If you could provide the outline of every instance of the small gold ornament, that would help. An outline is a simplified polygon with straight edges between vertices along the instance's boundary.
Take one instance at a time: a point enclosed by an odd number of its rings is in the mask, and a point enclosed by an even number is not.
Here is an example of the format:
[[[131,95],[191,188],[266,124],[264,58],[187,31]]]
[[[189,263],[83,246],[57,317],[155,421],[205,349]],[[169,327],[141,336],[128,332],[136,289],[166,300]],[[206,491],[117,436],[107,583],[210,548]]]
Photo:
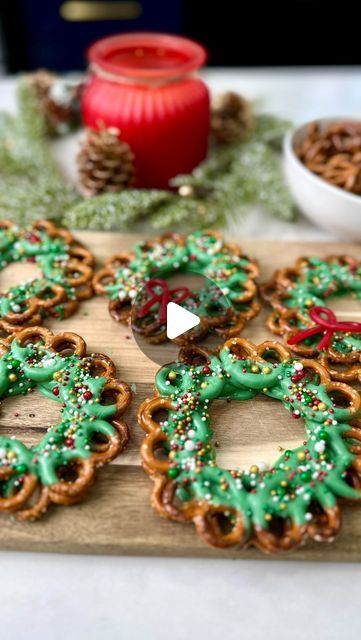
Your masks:
[[[178,194],[182,197],[188,198],[195,197],[196,194],[193,186],[188,184],[185,184],[180,186],[178,190]]]

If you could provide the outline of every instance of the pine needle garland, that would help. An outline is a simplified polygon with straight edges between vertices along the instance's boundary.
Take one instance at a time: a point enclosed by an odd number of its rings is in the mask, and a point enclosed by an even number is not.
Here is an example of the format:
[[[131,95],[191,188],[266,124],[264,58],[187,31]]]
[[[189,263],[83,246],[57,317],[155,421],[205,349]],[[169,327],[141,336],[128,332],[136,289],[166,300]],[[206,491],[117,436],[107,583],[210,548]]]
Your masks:
[[[149,217],[158,209],[160,205],[175,197],[170,191],[155,190],[128,189],[118,193],[106,193],[89,199],[85,199],[66,211],[63,218],[63,223],[70,228],[79,228],[99,230],[104,230],[129,229],[138,221]]]
[[[33,220],[44,217],[61,222],[64,211],[73,205],[78,198],[62,176],[50,152],[46,134],[47,128],[43,117],[37,106],[35,97],[31,89],[26,82],[20,82],[18,89],[18,116],[11,116],[7,114],[0,114],[0,216],[13,220],[20,224],[25,224]]]
[[[107,230],[130,229],[139,221],[147,218],[152,226],[157,229],[176,228],[188,229],[226,225],[230,216],[234,218],[246,214],[248,205],[258,204],[275,216],[288,220],[293,219],[293,207],[281,171],[279,151],[282,137],[290,124],[275,117],[265,116],[256,117],[254,127],[244,139],[228,145],[214,144],[208,158],[189,175],[179,175],[172,180],[173,191],[127,189],[119,193],[106,193],[85,200],[79,197],[62,176],[53,158],[49,147],[47,125],[29,83],[21,80],[18,90],[19,115],[0,114],[0,215],[22,224],[41,217],[53,219],[72,228],[102,229]]]
[[[159,229],[186,227],[190,229],[226,225],[228,217],[245,214],[246,206],[253,204],[262,206],[275,216],[290,220],[294,217],[291,199],[283,179],[279,154],[282,138],[290,123],[271,116],[259,116],[256,120],[256,127],[244,141],[230,145],[215,145],[208,158],[189,175],[180,175],[172,180],[172,187],[190,186],[191,197],[183,197],[174,192],[130,190],[121,193],[95,197],[78,205],[65,214],[65,221],[70,226],[80,228],[113,229],[129,228],[138,220],[147,217],[154,228]]]

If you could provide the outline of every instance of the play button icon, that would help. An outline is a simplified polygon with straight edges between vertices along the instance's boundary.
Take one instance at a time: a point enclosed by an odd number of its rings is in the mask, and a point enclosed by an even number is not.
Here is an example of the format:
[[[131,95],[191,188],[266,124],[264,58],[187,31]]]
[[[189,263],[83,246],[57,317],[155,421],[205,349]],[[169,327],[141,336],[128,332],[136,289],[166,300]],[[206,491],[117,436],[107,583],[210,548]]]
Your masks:
[[[170,276],[166,279],[159,273],[145,283],[131,302],[131,324],[132,336],[139,348],[145,356],[160,366],[178,359],[180,349],[190,345],[203,345],[210,349],[216,348],[224,340],[211,327],[218,327],[220,323],[227,324],[231,318],[230,314],[231,306],[228,298],[217,284],[203,275],[195,272],[185,273],[180,272]]]
[[[172,340],[185,333],[199,324],[200,320],[199,316],[191,312],[179,305],[173,302],[169,302],[167,305],[167,316],[166,331],[168,339]]]

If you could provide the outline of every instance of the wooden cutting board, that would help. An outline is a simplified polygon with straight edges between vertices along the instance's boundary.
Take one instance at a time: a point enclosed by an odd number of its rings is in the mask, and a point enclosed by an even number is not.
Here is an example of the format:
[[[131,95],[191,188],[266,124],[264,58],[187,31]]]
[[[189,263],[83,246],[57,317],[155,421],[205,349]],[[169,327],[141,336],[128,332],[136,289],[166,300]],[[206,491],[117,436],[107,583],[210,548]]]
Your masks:
[[[163,520],[150,507],[151,480],[145,475],[140,465],[139,447],[144,435],[136,421],[137,407],[144,398],[151,395],[154,376],[158,367],[140,352],[128,328],[113,322],[108,313],[108,301],[100,296],[83,303],[75,316],[64,321],[49,320],[47,324],[53,331],[75,331],[87,341],[89,351],[102,352],[111,356],[117,366],[118,376],[136,388],[132,405],[126,416],[131,436],[125,452],[111,464],[98,471],[96,482],[82,503],[71,507],[51,507],[42,520],[34,523],[20,523],[6,516],[0,516],[0,549],[78,553],[262,558],[266,556],[254,549],[242,550],[212,550],[198,539],[193,526]],[[279,456],[278,446],[295,447],[304,440],[304,431],[298,421],[290,421],[288,413],[278,404],[264,397],[242,403],[218,403],[214,413],[214,425],[219,442],[218,461],[225,466],[247,467],[252,463],[272,461]],[[48,426],[58,419],[59,408],[36,392],[29,396],[5,401],[0,409],[0,434],[15,435],[29,445],[37,442]],[[361,258],[361,251],[358,245],[282,242],[239,240],[247,254],[257,258],[261,268],[261,281],[268,279],[275,268],[292,264],[298,256],[310,254],[323,256],[330,253],[348,253]],[[361,560],[361,504],[343,507],[344,519],[342,532],[333,544],[308,543],[298,551],[280,557],[304,560],[327,560],[350,561]],[[119,251],[130,250],[139,236],[112,233],[81,232],[75,235],[94,252],[100,267],[104,258]],[[257,342],[273,337],[265,327],[266,310],[246,326],[244,337]],[[0,285],[3,289],[25,277],[32,277],[32,265],[11,265],[1,275]],[[337,300],[333,307],[343,319],[361,320],[361,307],[357,301]]]

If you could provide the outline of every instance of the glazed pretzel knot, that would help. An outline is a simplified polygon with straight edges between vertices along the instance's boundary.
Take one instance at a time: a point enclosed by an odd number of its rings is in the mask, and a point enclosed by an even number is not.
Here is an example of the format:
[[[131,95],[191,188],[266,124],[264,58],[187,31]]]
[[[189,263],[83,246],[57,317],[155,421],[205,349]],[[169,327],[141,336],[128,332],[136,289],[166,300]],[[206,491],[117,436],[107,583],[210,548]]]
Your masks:
[[[292,550],[309,538],[320,541],[333,539],[340,529],[341,517],[338,502],[342,499],[361,499],[361,424],[358,420],[361,400],[357,391],[343,383],[332,381],[326,369],[318,362],[304,358],[295,360],[288,349],[273,340],[257,346],[244,339],[232,337],[215,354],[195,345],[181,349],[178,362],[164,367],[157,373],[154,397],[143,402],[138,411],[138,422],[146,434],[141,450],[143,467],[153,480],[152,504],[159,514],[173,520],[193,523],[204,541],[217,547],[254,545],[268,553]],[[214,399],[225,398],[240,401],[250,399],[260,392],[282,402],[295,418],[304,418],[308,438],[302,446],[285,452],[269,469],[259,469],[255,464],[247,471],[229,470],[218,467],[211,441],[213,433],[210,422],[209,406]],[[348,422],[350,430],[344,428]]]
[[[214,231],[206,231],[187,236],[176,234],[165,234],[155,240],[149,240],[136,245],[133,252],[116,254],[106,261],[104,267],[94,276],[93,285],[96,293],[109,296],[109,313],[117,322],[132,323],[132,327],[150,342],[157,344],[166,341],[166,325],[158,318],[158,311],[153,309],[143,318],[139,318],[138,309],[140,296],[144,297],[144,285],[153,278],[166,278],[178,272],[203,275],[216,285],[214,289],[193,291],[184,305],[191,304],[189,311],[197,309],[201,320],[200,324],[184,336],[180,336],[176,341],[180,344],[199,341],[212,331],[225,338],[240,334],[247,321],[259,313],[260,306],[257,300],[257,286],[254,279],[260,274],[256,262],[244,255],[238,245],[224,241],[221,233]],[[216,302],[216,290],[224,292],[231,303],[226,307]],[[132,304],[136,298],[136,304]]]
[[[33,520],[43,515],[50,503],[69,505],[81,500],[94,479],[96,468],[114,459],[124,448],[128,440],[128,427],[121,417],[131,402],[131,391],[128,385],[115,379],[115,366],[111,359],[101,354],[86,354],[86,344],[79,335],[68,332],[55,334],[43,327],[28,327],[0,340],[0,391],[2,399],[30,392],[36,388],[45,396],[62,404],[61,420],[58,424],[48,428],[38,444],[29,448],[16,438],[0,436],[0,511],[14,513],[18,519]]]
[[[89,250],[76,240],[68,230],[56,227],[52,222],[44,220],[37,221],[27,228],[20,228],[10,221],[2,220],[0,224],[0,252],[2,260],[2,268],[11,263],[25,260],[36,263],[41,272],[41,277],[12,287],[0,297],[0,329],[7,333],[12,333],[26,326],[41,324],[44,317],[51,315],[62,318],[72,315],[76,310],[80,301],[92,296],[93,257]]]
[[[261,296],[273,309],[267,320],[267,326],[274,333],[282,336],[293,353],[310,358],[317,358],[327,369],[334,380],[349,382],[356,380],[361,381],[361,334],[355,333],[351,334],[336,332],[329,345],[319,352],[317,348],[318,338],[290,345],[288,341],[296,336],[300,330],[316,326],[308,314],[313,307],[322,307],[330,296],[349,294],[361,300],[361,263],[349,255],[331,255],[323,259],[312,257],[302,257],[297,260],[294,266],[277,270],[270,281],[260,286]]]

